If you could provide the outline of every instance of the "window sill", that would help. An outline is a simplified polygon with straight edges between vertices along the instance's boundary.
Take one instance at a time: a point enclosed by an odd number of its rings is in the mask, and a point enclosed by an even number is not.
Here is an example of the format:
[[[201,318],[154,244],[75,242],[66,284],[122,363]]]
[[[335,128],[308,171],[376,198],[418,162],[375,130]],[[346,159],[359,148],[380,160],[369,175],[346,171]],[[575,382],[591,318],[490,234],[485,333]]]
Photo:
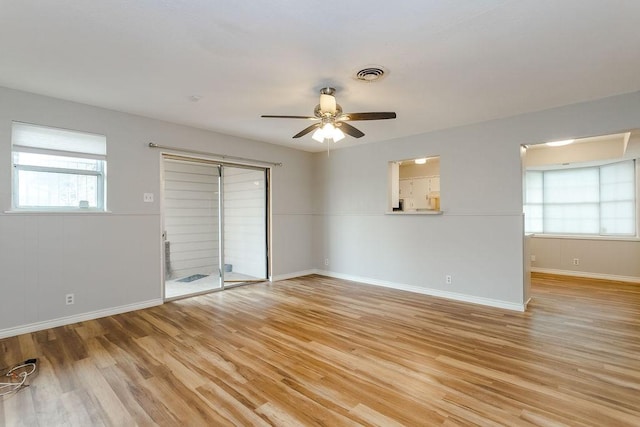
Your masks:
[[[9,214],[13,215],[17,214],[32,215],[93,215],[108,214],[112,214],[112,211],[92,210],[53,210],[21,209],[17,209],[15,210],[10,210],[4,211],[5,214]]]
[[[606,241],[621,241],[640,242],[640,238],[635,236],[611,236],[589,235],[567,235],[545,234],[527,233],[526,235],[533,238],[554,239],[577,240],[583,240]]]
[[[413,211],[388,211],[384,213],[387,215],[442,215],[444,211],[428,210],[415,210]]]

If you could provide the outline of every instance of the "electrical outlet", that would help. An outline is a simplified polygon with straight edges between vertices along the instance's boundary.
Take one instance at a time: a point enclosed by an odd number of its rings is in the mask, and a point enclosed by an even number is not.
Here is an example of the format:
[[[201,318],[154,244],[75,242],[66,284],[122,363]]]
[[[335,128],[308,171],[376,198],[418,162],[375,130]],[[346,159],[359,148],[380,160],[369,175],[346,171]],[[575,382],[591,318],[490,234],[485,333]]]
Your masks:
[[[446,284],[452,284],[452,276],[450,275],[446,275],[445,281],[446,279]]]
[[[574,258],[573,261],[573,265],[577,265],[576,266],[580,265],[580,261],[579,258]]]
[[[536,261],[536,255],[531,255],[530,258],[531,261],[534,262]]]
[[[146,203],[152,203],[154,200],[154,194],[152,193],[144,193],[143,196],[143,201]]]
[[[329,266],[329,260],[327,257],[324,261],[324,265],[327,266]]]
[[[68,294],[67,294],[65,298],[66,304],[67,305],[73,305],[74,303],[74,294],[72,293]]]

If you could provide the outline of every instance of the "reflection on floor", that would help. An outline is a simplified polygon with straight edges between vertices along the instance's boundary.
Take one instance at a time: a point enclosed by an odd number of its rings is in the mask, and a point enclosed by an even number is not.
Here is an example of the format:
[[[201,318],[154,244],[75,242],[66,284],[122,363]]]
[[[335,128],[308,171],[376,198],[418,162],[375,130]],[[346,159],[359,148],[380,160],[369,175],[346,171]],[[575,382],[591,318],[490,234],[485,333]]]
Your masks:
[[[183,276],[165,281],[165,299],[170,299],[220,289],[220,279],[218,273],[216,273],[199,278],[191,281],[185,282]],[[225,275],[226,286],[230,286],[243,283],[243,281],[253,281],[262,279],[240,273],[232,272],[227,272]]]

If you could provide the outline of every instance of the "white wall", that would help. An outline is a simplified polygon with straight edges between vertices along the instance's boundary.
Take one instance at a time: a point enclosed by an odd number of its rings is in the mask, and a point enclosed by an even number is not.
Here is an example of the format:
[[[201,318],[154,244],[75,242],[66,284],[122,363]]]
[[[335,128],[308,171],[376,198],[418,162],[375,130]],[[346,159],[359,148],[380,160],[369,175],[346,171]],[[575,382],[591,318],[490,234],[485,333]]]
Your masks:
[[[520,308],[524,302],[523,283],[523,245],[521,144],[607,134],[637,127],[640,120],[640,92],[473,125],[398,139],[391,142],[356,146],[332,152],[331,156],[316,154],[315,208],[316,236],[314,251],[316,266],[335,276],[512,308]],[[419,157],[426,152],[440,154],[442,204],[443,216],[386,215],[387,161]],[[452,285],[445,285],[446,274],[452,275]]]
[[[273,249],[271,254],[274,274],[284,276],[312,269],[311,244],[312,227],[310,186],[313,157],[308,153],[127,114],[8,89],[0,88],[0,293],[11,300],[0,309],[0,337],[89,317],[161,303],[162,293],[160,197],[160,151],[148,148],[148,142],[284,163],[283,167],[274,168],[272,174]],[[107,136],[108,176],[108,207],[111,212],[103,214],[38,214],[6,213],[11,207],[11,124],[13,120],[103,134]],[[66,293],[75,293],[76,303],[67,307],[64,301]],[[142,196],[146,192],[155,193],[155,203],[143,203]]]

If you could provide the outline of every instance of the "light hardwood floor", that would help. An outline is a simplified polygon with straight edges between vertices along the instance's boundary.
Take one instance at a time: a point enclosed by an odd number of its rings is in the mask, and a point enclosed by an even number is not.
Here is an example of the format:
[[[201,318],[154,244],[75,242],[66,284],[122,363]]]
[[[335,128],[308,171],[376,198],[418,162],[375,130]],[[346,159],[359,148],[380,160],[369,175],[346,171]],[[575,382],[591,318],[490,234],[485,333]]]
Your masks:
[[[316,276],[310,276],[271,284],[258,284],[165,304],[158,307],[0,340],[0,368],[36,356],[41,363],[29,387],[0,401],[0,425],[54,426],[141,425],[183,426],[268,425],[294,426],[311,425],[338,426],[348,425],[415,426],[445,425],[640,426],[640,285],[537,275],[533,281],[533,300],[525,314]]]

